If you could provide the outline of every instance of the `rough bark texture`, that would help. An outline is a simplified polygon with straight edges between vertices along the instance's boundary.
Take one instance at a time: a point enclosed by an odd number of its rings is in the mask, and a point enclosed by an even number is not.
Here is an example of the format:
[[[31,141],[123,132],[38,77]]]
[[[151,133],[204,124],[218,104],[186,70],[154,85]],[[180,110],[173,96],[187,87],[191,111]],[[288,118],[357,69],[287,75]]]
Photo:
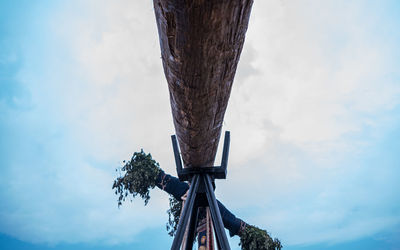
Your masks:
[[[244,41],[253,0],[153,0],[159,35],[164,72],[168,82],[173,119],[185,167],[207,167],[213,165],[219,141],[224,116],[237,66]]]

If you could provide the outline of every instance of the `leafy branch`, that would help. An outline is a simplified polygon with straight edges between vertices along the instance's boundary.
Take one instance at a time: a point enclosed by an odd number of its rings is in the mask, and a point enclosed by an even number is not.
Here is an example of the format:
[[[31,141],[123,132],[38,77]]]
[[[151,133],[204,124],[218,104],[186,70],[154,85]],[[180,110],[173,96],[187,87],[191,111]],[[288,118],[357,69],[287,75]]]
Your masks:
[[[119,195],[118,200],[118,206],[122,206],[122,201],[125,201],[127,197],[131,194],[133,198],[139,195],[144,201],[146,206],[150,198],[149,191],[156,186],[156,180],[158,175],[161,171],[159,164],[154,160],[152,158],[151,154],[145,154],[143,149],[139,152],[135,152],[130,160],[126,162],[124,161],[125,165],[123,166],[121,170],[125,175],[119,177],[114,181],[112,189],[115,189],[115,194]]]

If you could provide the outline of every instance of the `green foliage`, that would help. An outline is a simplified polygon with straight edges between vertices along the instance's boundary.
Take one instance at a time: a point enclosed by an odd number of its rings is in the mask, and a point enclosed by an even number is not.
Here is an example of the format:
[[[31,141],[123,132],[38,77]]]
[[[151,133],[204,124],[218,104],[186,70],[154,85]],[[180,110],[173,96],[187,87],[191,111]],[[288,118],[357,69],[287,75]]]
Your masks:
[[[170,208],[167,211],[168,217],[168,223],[166,224],[166,228],[169,235],[173,237],[175,234],[176,233],[179,221],[180,215],[182,208],[182,201],[180,201],[176,199],[172,196],[170,196],[169,201]]]
[[[156,184],[156,180],[158,175],[161,171],[159,164],[154,160],[152,158],[151,154],[145,154],[142,148],[141,152],[135,152],[132,157],[130,161],[126,162],[124,161],[125,165],[121,169],[124,175],[117,178],[114,182],[112,189],[116,189],[115,194],[119,195],[118,200],[118,206],[122,205],[122,201],[126,201],[125,200],[130,193],[134,199],[138,194],[144,201],[146,206],[150,198],[149,190],[154,188]]]
[[[274,241],[269,235],[266,230],[263,230],[251,225],[246,225],[246,227],[240,236],[240,241],[239,245],[241,246],[242,250],[279,250],[283,247],[282,246],[279,240],[275,238]]]

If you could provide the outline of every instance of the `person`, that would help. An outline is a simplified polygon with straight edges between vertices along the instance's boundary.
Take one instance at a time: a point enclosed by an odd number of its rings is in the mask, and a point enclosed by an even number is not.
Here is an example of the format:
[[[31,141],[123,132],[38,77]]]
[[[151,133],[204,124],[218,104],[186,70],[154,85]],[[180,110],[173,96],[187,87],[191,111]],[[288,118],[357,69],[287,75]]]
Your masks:
[[[161,170],[157,177],[156,182],[156,186],[162,190],[173,196],[173,197],[179,201],[182,201],[182,199],[185,195],[189,189],[189,183],[181,181],[177,178],[168,174]],[[217,199],[217,202],[221,215],[224,226],[228,230],[231,237],[237,235],[239,236],[243,231],[246,225],[244,221],[238,218],[234,215]]]
[[[119,194],[119,198],[118,205],[121,205],[129,193],[135,197],[138,193],[145,201],[145,206],[150,198],[148,190],[156,186],[170,195],[174,197],[177,201],[182,202],[185,198],[189,189],[189,184],[180,180],[172,175],[166,173],[162,170],[157,162],[153,160],[150,154],[146,154],[142,151],[140,152],[135,152],[131,160],[126,162],[121,171],[126,171],[124,176],[120,176],[114,181],[113,188],[116,189],[115,194]],[[231,237],[236,236],[240,237],[240,245],[243,250],[279,250],[283,247],[278,239],[272,239],[268,232],[257,227],[249,224],[237,217],[231,212],[218,200],[217,202],[224,226],[228,231]],[[201,208],[199,214],[199,222],[197,226],[197,232],[199,249],[213,250],[213,235],[210,231],[212,231],[212,223],[209,223],[210,219],[206,212],[208,208]],[[179,217],[179,213],[174,215]]]

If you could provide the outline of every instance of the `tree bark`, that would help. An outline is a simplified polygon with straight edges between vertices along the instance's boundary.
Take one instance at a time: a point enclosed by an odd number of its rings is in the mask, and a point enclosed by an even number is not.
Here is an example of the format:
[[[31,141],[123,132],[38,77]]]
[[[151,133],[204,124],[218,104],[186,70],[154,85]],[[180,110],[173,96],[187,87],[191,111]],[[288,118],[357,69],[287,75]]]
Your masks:
[[[237,66],[244,42],[253,0],[153,0],[161,50],[162,59],[165,75],[168,82],[173,119],[182,156],[185,167],[208,167],[213,165],[221,132],[222,124]]]

